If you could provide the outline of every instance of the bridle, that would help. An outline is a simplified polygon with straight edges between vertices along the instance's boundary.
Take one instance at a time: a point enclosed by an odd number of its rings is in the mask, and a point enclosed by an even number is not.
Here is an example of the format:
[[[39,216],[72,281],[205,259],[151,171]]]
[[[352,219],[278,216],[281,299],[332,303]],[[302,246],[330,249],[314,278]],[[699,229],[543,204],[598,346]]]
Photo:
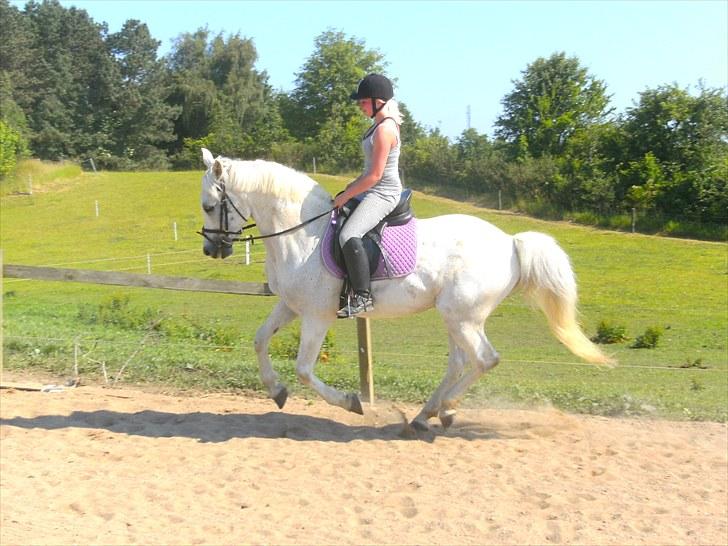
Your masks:
[[[220,182],[216,187],[220,193],[220,198],[219,229],[211,229],[207,228],[203,225],[200,231],[197,233],[213,244],[220,246],[231,246],[233,242],[238,241],[244,230],[255,226],[255,224],[241,227],[238,231],[229,231],[229,212],[228,204],[243,220],[243,224],[247,223],[247,219],[234,204],[227,194],[224,182]],[[216,235],[220,236],[218,240],[214,240],[208,235]]]
[[[202,236],[211,243],[220,247],[227,246],[231,246],[235,242],[252,242],[259,240],[286,234],[296,230],[332,212],[335,208],[335,206],[318,215],[290,228],[277,232],[271,234],[255,236],[251,235],[241,237],[244,231],[256,227],[256,223],[247,224],[248,220],[240,211],[229,197],[226,191],[225,183],[221,181],[216,187],[220,193],[220,200],[219,229],[210,229],[203,226],[200,231],[196,233]],[[234,210],[243,221],[243,225],[238,231],[231,231],[229,228],[229,212],[228,205]],[[207,235],[218,235],[220,239],[214,240]]]

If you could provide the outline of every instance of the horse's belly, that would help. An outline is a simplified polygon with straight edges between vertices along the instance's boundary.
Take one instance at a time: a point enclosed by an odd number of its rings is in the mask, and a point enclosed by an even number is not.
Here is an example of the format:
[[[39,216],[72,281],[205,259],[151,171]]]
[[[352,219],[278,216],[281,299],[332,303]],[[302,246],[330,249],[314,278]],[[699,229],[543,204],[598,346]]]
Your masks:
[[[478,298],[487,292],[510,292],[517,277],[517,262],[511,237],[493,225],[472,216],[460,215],[448,215],[418,221],[418,256],[416,269],[412,274],[402,279],[383,281],[374,285],[376,304],[373,316],[399,316],[422,311],[434,306],[443,291],[449,292],[458,291],[462,298],[468,299],[470,291],[473,298]]]

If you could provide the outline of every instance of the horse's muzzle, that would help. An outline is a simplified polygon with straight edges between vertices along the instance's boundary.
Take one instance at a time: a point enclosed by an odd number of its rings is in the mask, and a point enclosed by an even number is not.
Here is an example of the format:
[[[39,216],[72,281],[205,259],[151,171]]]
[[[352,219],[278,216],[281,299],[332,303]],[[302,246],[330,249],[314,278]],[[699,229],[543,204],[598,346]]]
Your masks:
[[[233,254],[233,248],[231,243],[224,240],[218,240],[217,242],[213,242],[206,239],[203,244],[203,253],[207,256],[217,259],[218,258],[224,259]]]

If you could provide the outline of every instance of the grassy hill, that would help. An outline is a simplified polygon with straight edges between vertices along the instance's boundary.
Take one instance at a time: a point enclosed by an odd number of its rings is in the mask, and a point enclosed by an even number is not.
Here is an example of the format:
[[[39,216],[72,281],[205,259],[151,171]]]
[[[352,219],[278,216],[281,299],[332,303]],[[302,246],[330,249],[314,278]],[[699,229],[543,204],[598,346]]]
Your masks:
[[[629,340],[606,347],[622,364],[614,370],[602,370],[581,363],[550,336],[543,316],[514,294],[490,318],[485,329],[504,360],[472,389],[464,403],[473,405],[550,403],[567,410],[600,414],[645,414],[691,419],[728,420],[728,359],[726,346],[728,294],[725,245],[601,231],[563,223],[552,223],[476,207],[470,204],[416,193],[413,206],[419,218],[459,211],[484,218],[509,233],[535,229],[554,236],[571,257],[579,281],[581,318],[588,335],[594,335],[601,320],[625,331]],[[70,376],[75,363],[84,377],[115,377],[123,367],[122,380],[161,382],[179,387],[222,389],[261,389],[252,344],[254,333],[274,304],[274,299],[4,279],[4,351],[6,368],[35,368]],[[149,265],[155,274],[264,282],[262,244],[251,248],[252,265],[245,265],[242,245],[230,260],[212,261],[201,254],[199,195],[201,172],[82,173],[67,166],[57,169],[29,164],[23,168],[33,170],[33,195],[26,195],[23,175],[0,186],[0,243],[6,263],[146,272]],[[444,373],[448,349],[444,326],[435,311],[406,319],[373,321],[375,389],[379,397],[417,401],[427,398]],[[338,321],[330,334],[317,371],[324,380],[353,391],[359,386],[354,321]],[[296,384],[292,358],[298,333],[296,323],[274,339],[273,354],[278,369],[297,394],[311,394]],[[656,349],[629,348],[649,327],[662,331]],[[347,179],[322,175],[315,178],[334,194],[342,188]]]

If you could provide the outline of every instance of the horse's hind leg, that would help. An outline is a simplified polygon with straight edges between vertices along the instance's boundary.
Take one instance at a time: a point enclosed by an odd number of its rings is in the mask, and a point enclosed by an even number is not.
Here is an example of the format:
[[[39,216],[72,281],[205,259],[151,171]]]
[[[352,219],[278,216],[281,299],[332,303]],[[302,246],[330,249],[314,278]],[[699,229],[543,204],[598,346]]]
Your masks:
[[[464,367],[467,361],[467,357],[465,353],[455,342],[451,335],[449,338],[449,348],[448,367],[446,373],[441,382],[421,411],[414,419],[412,423],[413,428],[425,431],[428,427],[427,423],[428,419],[437,416],[442,404],[442,400],[443,396],[463,372]]]
[[[439,414],[440,419],[445,428],[452,423],[458,401],[467,390],[482,374],[496,366],[499,361],[499,356],[484,334],[482,324],[466,323],[455,325],[450,330],[451,336],[464,352],[473,367],[456,379],[443,394]]]
[[[328,403],[362,415],[363,411],[358,395],[354,393],[344,393],[322,382],[314,373],[314,367],[330,323],[313,318],[306,319],[302,317],[301,324],[301,337],[296,364],[296,372],[299,379],[302,383],[314,389]]]
[[[269,394],[281,409],[284,405],[288,395],[286,387],[278,382],[278,375],[273,369],[268,350],[270,339],[284,326],[289,323],[296,317],[295,313],[291,310],[280,300],[264,323],[258,330],[255,337],[254,346],[257,354],[261,379],[268,390]]]

